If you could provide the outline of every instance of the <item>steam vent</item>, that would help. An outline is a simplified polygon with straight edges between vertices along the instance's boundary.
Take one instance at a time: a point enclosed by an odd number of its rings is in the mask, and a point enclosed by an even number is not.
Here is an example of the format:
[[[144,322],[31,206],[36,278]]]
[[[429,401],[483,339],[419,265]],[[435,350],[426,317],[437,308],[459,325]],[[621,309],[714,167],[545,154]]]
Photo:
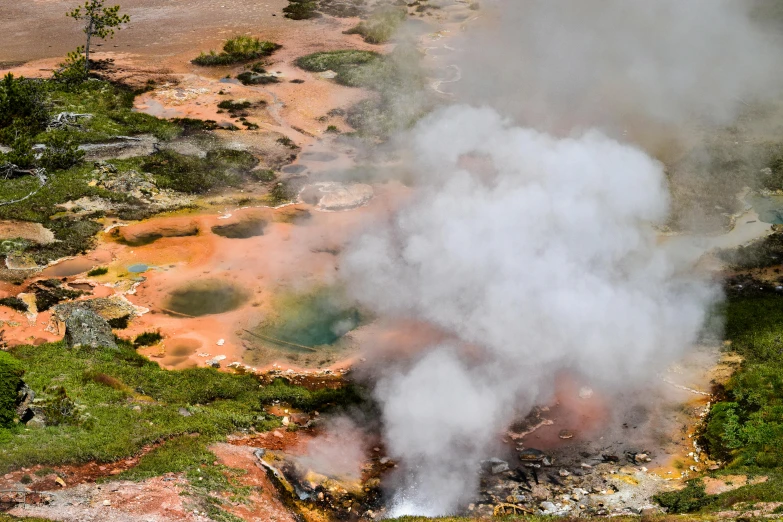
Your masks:
[[[783,8],[777,0],[273,0],[56,0],[0,4],[0,522],[424,522],[558,520],[689,521],[777,520],[783,517],[783,64]]]

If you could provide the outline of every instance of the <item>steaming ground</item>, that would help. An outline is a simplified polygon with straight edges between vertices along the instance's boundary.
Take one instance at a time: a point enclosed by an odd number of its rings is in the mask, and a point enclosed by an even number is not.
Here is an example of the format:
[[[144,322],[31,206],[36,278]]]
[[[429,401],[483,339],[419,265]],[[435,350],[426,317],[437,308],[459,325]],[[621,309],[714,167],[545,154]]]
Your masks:
[[[569,370],[607,391],[650,378],[693,343],[704,321],[707,307],[718,297],[715,288],[680,263],[675,253],[657,245],[652,225],[666,219],[669,201],[662,165],[636,148],[592,131],[567,140],[512,125],[492,109],[453,105],[425,119],[413,132],[414,169],[424,184],[417,199],[383,227],[359,238],[343,258],[342,272],[356,298],[380,314],[415,318],[435,325],[454,336],[451,342],[433,345],[408,365],[385,370],[374,392],[382,407],[388,453],[402,464],[393,514],[439,515],[453,512],[469,501],[476,490],[478,463],[491,455],[494,442],[514,413],[524,413],[549,393],[557,371]]]

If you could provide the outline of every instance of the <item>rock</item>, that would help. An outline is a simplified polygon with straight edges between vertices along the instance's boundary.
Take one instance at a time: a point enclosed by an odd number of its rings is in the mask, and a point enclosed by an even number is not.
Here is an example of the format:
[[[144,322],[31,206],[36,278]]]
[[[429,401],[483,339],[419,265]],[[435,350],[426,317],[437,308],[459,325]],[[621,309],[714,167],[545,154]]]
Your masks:
[[[560,439],[564,439],[565,440],[570,439],[574,437],[574,432],[570,430],[566,429],[560,430],[560,431],[558,435]]]
[[[39,416],[35,416],[26,422],[26,427],[31,428],[42,428],[46,426],[45,422],[43,418]]]
[[[299,192],[299,199],[304,202],[313,205],[318,209],[324,211],[329,211],[350,210],[362,206],[372,199],[374,193],[371,186],[357,183],[347,184],[336,182],[318,182],[306,186]]]
[[[593,395],[593,390],[589,387],[582,387],[579,389],[578,396],[582,399],[590,399]]]
[[[178,412],[181,416],[185,417],[189,417],[193,415],[190,411],[183,407],[178,408]]]
[[[4,253],[8,253],[24,249],[22,244],[18,241],[20,239],[43,245],[49,244],[55,241],[54,233],[39,223],[10,220],[0,220],[0,252]]]
[[[95,348],[102,347],[107,347],[117,349],[117,345],[109,323],[93,311],[86,308],[74,308],[65,321],[66,328],[65,335],[65,340],[66,344],[69,348],[73,348],[81,346],[87,346]]]
[[[111,504],[110,500],[106,499],[108,500],[104,500],[102,503],[103,506],[110,506]]]
[[[534,484],[531,489],[531,494],[534,499],[540,500],[544,500],[550,497],[550,490],[545,486],[541,484]]]
[[[310,420],[310,415],[306,413],[294,413],[289,416],[290,422],[296,424],[300,426],[307,424]]]
[[[34,418],[35,414],[31,407],[35,398],[35,393],[27,384],[22,381],[20,386],[17,391],[16,408],[16,415],[22,423],[26,423]]]
[[[509,466],[507,462],[502,460],[498,458],[491,458],[481,462],[481,469],[492,474],[498,474],[509,470]]]
[[[551,460],[543,451],[533,448],[525,448],[520,450],[519,457],[523,464],[529,467],[541,467],[541,465],[547,466],[551,464]]]
[[[65,322],[67,318],[76,308],[85,308],[94,312],[106,321],[116,321],[125,318],[132,319],[148,312],[147,308],[137,306],[132,303],[123,295],[115,295],[115,296],[78,301],[65,302],[57,305],[52,308],[51,327],[51,331],[55,332],[60,330],[61,324]]]

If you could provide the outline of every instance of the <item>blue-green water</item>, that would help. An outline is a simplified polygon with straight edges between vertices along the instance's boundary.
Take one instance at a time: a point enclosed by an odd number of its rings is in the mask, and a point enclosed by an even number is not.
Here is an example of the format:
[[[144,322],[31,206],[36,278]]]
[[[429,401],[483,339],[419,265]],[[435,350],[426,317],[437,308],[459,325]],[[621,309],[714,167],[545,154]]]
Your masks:
[[[760,221],[772,224],[783,224],[783,196],[759,196],[752,198],[751,203],[754,209],[757,213]]]

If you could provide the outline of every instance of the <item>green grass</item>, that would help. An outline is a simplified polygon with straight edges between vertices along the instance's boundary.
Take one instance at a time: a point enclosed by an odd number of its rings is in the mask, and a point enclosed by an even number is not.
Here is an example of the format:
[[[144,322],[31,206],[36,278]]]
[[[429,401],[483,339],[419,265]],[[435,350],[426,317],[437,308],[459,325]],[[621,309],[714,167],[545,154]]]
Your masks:
[[[354,400],[357,395],[350,387],[335,391],[312,392],[282,383],[262,387],[254,376],[226,373],[208,367],[168,372],[137,353],[129,343],[121,341],[119,350],[79,348],[69,350],[60,342],[13,348],[11,353],[25,371],[24,380],[44,402],[67,399],[75,414],[63,418],[58,426],[30,429],[20,426],[0,430],[0,473],[37,464],[50,466],[82,463],[90,461],[108,462],[134,455],[147,445],[191,434],[199,434],[197,439],[202,448],[213,441],[222,440],[227,434],[252,427],[262,431],[280,426],[279,419],[265,413],[261,406],[273,400],[293,400],[300,408],[318,407],[320,411]],[[164,448],[152,453],[138,472],[138,477],[164,469],[173,470],[180,466]],[[192,463],[204,454],[194,449],[183,462]],[[183,417],[179,408],[185,408],[191,415]],[[187,444],[184,438],[175,444]]]
[[[294,63],[300,68],[313,72],[335,71],[335,81],[343,85],[369,89],[375,92],[373,96],[358,103],[347,111],[346,120],[361,136],[384,139],[413,125],[434,107],[434,101],[425,89],[425,79],[419,67],[420,53],[415,47],[402,43],[388,56],[368,51],[344,50],[316,53],[298,58]]]
[[[96,267],[87,272],[87,276],[90,277],[95,277],[107,274],[108,272],[108,268],[106,267]]]
[[[50,173],[49,182],[37,193],[25,201],[10,205],[0,206],[0,219],[14,219],[41,223],[54,232],[57,242],[46,245],[28,245],[25,249],[40,265],[58,258],[79,254],[91,248],[94,234],[101,229],[100,225],[86,216],[76,221],[65,219],[51,219],[63,210],[56,205],[84,197],[99,197],[115,202],[127,202],[133,199],[128,196],[90,186],[92,165],[81,165],[67,170]],[[38,181],[31,176],[2,181],[0,185],[0,201],[14,200],[23,197],[39,186]]]
[[[224,66],[269,56],[282,47],[282,46],[273,42],[266,41],[262,41],[258,38],[241,35],[227,40],[224,44],[222,52],[218,53],[212,50],[208,53],[202,53],[192,61],[193,64],[204,66]]]
[[[397,7],[388,6],[379,9],[370,15],[368,19],[361,22],[356,26],[344,32],[347,34],[358,34],[362,36],[365,42],[373,44],[380,44],[385,43],[393,37],[402,22],[406,19],[407,13],[406,9]]]
[[[323,411],[331,406],[341,408],[359,403],[365,400],[363,390],[353,384],[336,389],[321,389],[312,391],[301,386],[292,385],[283,379],[278,378],[260,391],[261,400],[262,404],[270,404],[277,400],[286,403],[292,407],[308,411]]]
[[[377,84],[371,80],[381,69],[378,64],[384,60],[383,55],[370,51],[348,50],[337,50],[310,54],[299,58],[295,61],[295,65],[307,71],[316,72],[334,71],[337,75],[334,80],[343,85],[357,87],[369,87]]]
[[[126,135],[151,134],[162,140],[171,139],[180,133],[181,129],[174,123],[139,112],[133,111],[133,101],[136,95],[133,91],[100,80],[92,80],[73,86],[65,86],[56,82],[44,82],[51,115],[61,112],[70,112],[92,114],[92,118],[83,118],[79,120],[79,127],[67,129],[67,135],[77,143],[93,143],[106,141],[118,136]],[[35,141],[46,142],[48,132],[44,131],[35,137]]]
[[[15,403],[18,389],[24,372],[21,364],[18,360],[6,352],[0,351],[0,428],[7,428],[13,426],[15,415]]]
[[[773,294],[761,294],[748,296],[733,296],[726,305],[726,337],[732,341],[731,348],[744,357],[745,361],[739,370],[725,386],[725,400],[714,405],[708,419],[703,437],[711,454],[730,461],[729,467],[747,466],[765,468],[783,468],[783,446],[779,443],[783,438],[783,297]]]
[[[741,246],[735,249],[729,249],[721,250],[717,252],[718,257],[737,268],[754,268],[780,265],[783,260],[783,233],[777,232],[763,238],[754,241],[746,246]]]
[[[53,465],[91,461],[106,462],[133,455],[146,445],[180,435],[198,432],[205,443],[222,438],[225,434],[252,426],[262,430],[278,426],[277,419],[263,417],[258,381],[251,376],[233,375],[206,368],[177,371],[166,371],[139,355],[126,343],[117,351],[106,349],[80,349],[66,350],[61,342],[33,347],[20,347],[12,351],[26,370],[24,378],[40,398],[48,398],[50,383],[57,383],[81,412],[75,421],[28,431],[21,427],[0,431],[0,468],[1,472],[36,464]],[[184,406],[194,414],[186,417],[177,411]]]
[[[220,188],[240,186],[248,173],[259,161],[249,152],[226,149],[216,149],[208,152],[205,158],[184,155],[168,150],[161,151],[145,159],[142,164],[142,169],[153,174],[158,187],[171,189],[187,193],[204,193]]]

